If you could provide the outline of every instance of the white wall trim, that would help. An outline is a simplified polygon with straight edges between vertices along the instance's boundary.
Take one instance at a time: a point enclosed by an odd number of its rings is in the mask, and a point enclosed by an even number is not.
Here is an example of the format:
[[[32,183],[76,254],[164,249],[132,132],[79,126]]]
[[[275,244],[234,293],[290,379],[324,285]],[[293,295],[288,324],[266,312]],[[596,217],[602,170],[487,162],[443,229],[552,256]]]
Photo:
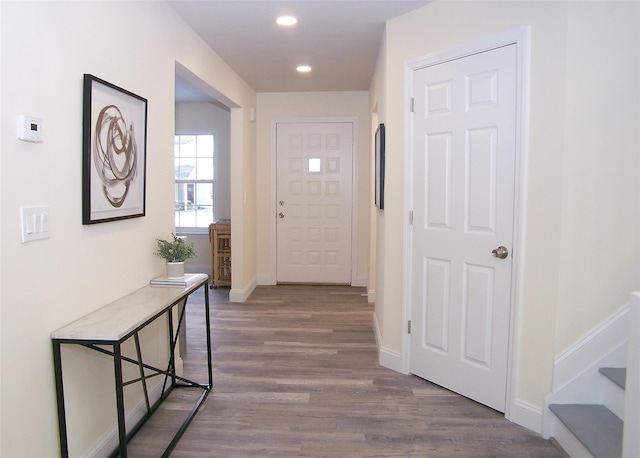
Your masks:
[[[627,355],[627,377],[625,390],[623,446],[623,458],[631,458],[640,456],[640,436],[637,431],[640,431],[640,413],[637,406],[640,405],[640,302],[640,292],[634,292],[631,296],[628,324],[629,331]]]
[[[554,360],[554,369],[552,387],[552,392],[559,391],[585,372],[586,368],[592,366],[595,362],[607,357],[612,350],[626,343],[628,331],[629,304],[627,304],[615,313],[573,345],[558,355]]]
[[[509,414],[506,418],[510,421],[540,434],[542,430],[543,413],[541,408],[520,400],[515,400],[512,404]]]
[[[258,284],[257,276],[254,276],[252,280],[246,285],[242,289],[238,289],[234,288],[230,290],[229,295],[229,301],[235,303],[241,303],[245,302],[254,290]]]
[[[505,417],[517,423],[514,418],[526,417],[523,423],[534,424],[537,420],[530,420],[531,409],[522,407],[527,404],[517,401],[517,379],[519,362],[518,351],[520,336],[519,330],[520,312],[523,303],[521,287],[523,274],[525,237],[526,194],[529,133],[530,87],[530,27],[526,26],[495,35],[479,39],[463,45],[443,50],[405,62],[405,97],[408,101],[412,93],[413,81],[413,73],[418,69],[515,43],[517,50],[517,70],[516,159],[513,252],[513,266],[511,283],[512,297],[509,337],[509,347]],[[407,219],[404,224],[405,244],[404,283],[403,314],[402,325],[411,319],[411,289],[413,284],[411,266],[412,238],[412,227]],[[412,210],[413,183],[411,178],[412,162],[412,137],[411,118],[407,116],[405,127],[405,214]],[[403,329],[402,339],[401,372],[410,373],[410,335]]]
[[[382,344],[381,334],[378,320],[376,315],[373,313],[373,323],[374,333],[376,340],[376,344],[378,348],[379,364],[384,367],[401,373],[407,373],[402,371],[402,355],[398,352],[391,349],[385,348]]]
[[[404,371],[402,364],[403,362],[401,353],[391,349],[383,347],[381,347],[379,351],[379,361],[380,365],[384,367],[400,373],[407,374],[408,372]]]
[[[271,122],[271,182],[270,225],[271,242],[270,247],[270,268],[274,283],[277,284],[277,222],[275,216],[277,212],[276,200],[277,196],[277,139],[276,130],[278,124],[289,123],[352,123],[352,190],[351,251],[351,286],[366,286],[366,277],[364,282],[357,276],[358,244],[357,232],[358,226],[358,174],[359,152],[359,125],[357,117],[285,117],[283,118],[274,118]]]

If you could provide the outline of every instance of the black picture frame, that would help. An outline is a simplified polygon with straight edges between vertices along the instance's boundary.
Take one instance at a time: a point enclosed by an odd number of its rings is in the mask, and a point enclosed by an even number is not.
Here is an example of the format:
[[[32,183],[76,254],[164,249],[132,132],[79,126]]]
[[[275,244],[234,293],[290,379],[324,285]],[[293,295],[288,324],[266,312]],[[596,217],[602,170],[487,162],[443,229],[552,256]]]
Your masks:
[[[381,210],[384,209],[384,192],[385,170],[385,125],[381,122],[375,133],[375,204],[377,208]]]
[[[84,74],[83,85],[83,155],[82,190],[83,224],[86,225],[145,216],[146,190],[146,165],[147,99],[105,81],[90,74]]]

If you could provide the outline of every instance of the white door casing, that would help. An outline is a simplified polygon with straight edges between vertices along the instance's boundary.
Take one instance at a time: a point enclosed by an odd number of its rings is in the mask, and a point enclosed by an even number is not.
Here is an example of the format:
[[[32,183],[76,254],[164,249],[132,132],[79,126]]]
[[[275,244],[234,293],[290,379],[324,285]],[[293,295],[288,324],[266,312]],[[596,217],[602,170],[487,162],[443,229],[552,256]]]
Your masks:
[[[277,283],[306,283],[351,284],[353,169],[353,124],[349,122],[284,122],[276,124],[276,235]]]
[[[412,191],[413,227],[410,234],[411,322],[409,371],[504,413],[506,406],[511,304],[512,300],[512,263],[516,166],[516,45],[510,45],[414,70],[412,87],[415,104],[413,119]],[[510,253],[506,259],[495,258],[491,252],[500,246],[506,247]]]

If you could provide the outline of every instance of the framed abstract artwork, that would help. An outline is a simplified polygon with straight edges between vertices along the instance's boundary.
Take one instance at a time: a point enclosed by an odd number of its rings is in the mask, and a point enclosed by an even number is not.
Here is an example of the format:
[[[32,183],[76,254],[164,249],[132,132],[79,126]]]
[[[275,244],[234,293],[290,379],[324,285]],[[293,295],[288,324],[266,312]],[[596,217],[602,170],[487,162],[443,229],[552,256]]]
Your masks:
[[[377,208],[384,209],[384,189],[385,167],[385,128],[384,124],[380,124],[375,133],[375,204]]]
[[[83,172],[82,185],[83,225],[92,224],[144,216],[145,212],[146,150],[147,100],[141,97],[89,74],[85,74],[83,93]]]

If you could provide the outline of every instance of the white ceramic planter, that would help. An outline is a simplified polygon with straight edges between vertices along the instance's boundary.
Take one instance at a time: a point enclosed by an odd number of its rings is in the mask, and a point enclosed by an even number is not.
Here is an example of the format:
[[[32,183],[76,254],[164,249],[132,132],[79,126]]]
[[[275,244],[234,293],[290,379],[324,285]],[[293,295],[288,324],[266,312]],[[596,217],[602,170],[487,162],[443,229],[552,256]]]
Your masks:
[[[180,279],[184,277],[184,261],[182,262],[167,262],[166,267],[167,277],[170,279]]]

